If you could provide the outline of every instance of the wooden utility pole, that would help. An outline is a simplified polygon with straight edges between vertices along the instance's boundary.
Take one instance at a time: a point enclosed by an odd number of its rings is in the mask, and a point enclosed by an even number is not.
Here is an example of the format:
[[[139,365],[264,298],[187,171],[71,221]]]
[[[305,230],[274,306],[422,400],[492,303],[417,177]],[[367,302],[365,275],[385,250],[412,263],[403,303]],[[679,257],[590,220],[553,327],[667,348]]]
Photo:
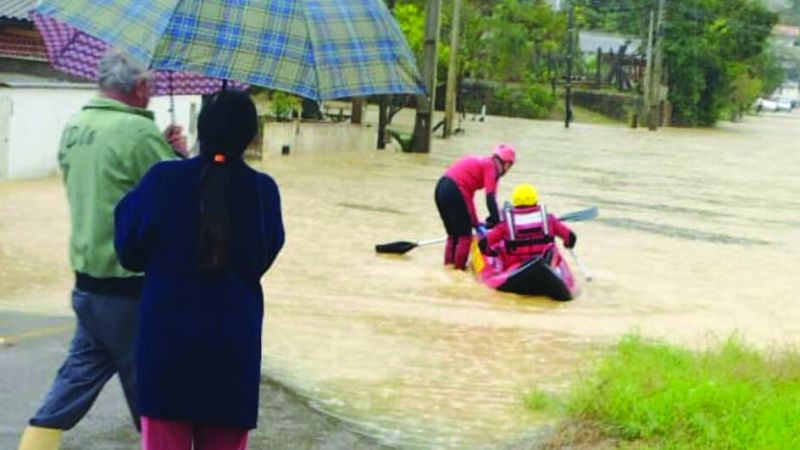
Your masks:
[[[444,137],[447,138],[453,134],[454,128],[454,118],[456,111],[457,96],[458,62],[462,0],[453,0],[453,11],[451,31],[450,52],[449,64],[447,77],[445,113]]]
[[[426,153],[430,151],[432,134],[432,122],[435,102],[438,48],[440,25],[441,0],[428,0],[423,57],[423,80],[428,91],[428,95],[417,96],[417,107],[413,138],[412,151]]]
[[[645,77],[643,85],[643,95],[642,116],[643,122],[649,124],[650,120],[651,106],[654,75],[653,72],[653,39],[655,20],[655,12],[651,10],[650,15],[648,37],[646,49],[646,62]]]
[[[653,77],[651,81],[650,100],[648,119],[648,129],[655,132],[660,124],[660,113],[661,85],[663,61],[663,45],[665,21],[665,0],[659,0],[658,9],[658,14],[655,29],[655,42],[653,51],[654,53],[652,65]]]
[[[389,106],[388,95],[385,95],[380,96],[378,113],[379,117],[378,122],[378,130],[377,149],[385,149],[387,142],[388,111]]]
[[[567,65],[565,89],[565,128],[569,128],[572,117],[571,92],[572,88],[572,69],[574,46],[574,6],[570,4],[568,15],[568,33]]]
[[[382,150],[386,148],[387,140],[388,112],[391,96],[389,95],[381,95],[379,99],[379,108],[378,112],[379,118],[378,131],[377,148]],[[392,13],[395,6],[395,0],[386,0],[387,7]]]

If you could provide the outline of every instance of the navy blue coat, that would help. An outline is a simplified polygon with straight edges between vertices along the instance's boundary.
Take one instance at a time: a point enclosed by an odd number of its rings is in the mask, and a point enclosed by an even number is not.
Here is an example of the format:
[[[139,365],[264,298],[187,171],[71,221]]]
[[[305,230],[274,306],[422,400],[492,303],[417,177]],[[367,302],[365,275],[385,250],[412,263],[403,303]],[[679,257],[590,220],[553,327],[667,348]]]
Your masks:
[[[240,160],[230,161],[231,181],[228,193],[230,217],[230,242],[227,268],[216,273],[197,271],[196,249],[199,226],[198,186],[203,162],[199,157],[185,161],[162,162],[154,166],[135,189],[128,193],[118,205],[115,212],[115,244],[120,263],[129,270],[145,272],[145,285],[141,301],[136,356],[138,407],[142,415],[160,419],[190,421],[251,429],[256,427],[259,396],[263,309],[263,297],[260,279],[274,261],[285,240],[278,188],[273,178],[252,169]]]

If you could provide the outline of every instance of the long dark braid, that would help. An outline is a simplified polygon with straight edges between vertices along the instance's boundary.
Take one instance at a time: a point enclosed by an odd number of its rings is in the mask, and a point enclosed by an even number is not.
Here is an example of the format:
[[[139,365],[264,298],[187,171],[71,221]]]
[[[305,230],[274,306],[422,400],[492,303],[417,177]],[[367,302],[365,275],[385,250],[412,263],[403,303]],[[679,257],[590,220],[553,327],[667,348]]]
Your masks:
[[[223,269],[227,265],[230,228],[230,218],[228,194],[231,175],[231,164],[239,158],[257,133],[257,115],[255,106],[248,93],[237,90],[223,90],[215,95],[204,104],[198,120],[198,129],[200,145],[200,152],[203,164],[199,185],[199,219],[200,224],[197,248],[198,269],[202,271],[211,271]]]

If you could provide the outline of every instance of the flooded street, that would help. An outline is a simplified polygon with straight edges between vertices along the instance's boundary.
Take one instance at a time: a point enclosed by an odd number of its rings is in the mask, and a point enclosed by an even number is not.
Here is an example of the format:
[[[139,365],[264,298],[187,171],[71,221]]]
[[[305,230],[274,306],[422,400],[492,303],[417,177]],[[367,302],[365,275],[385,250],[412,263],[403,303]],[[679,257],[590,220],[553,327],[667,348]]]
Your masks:
[[[490,117],[487,122],[465,122],[466,133],[447,141],[436,139],[431,155],[411,155],[388,151],[355,152],[329,150],[285,156],[267,154],[262,165],[281,185],[287,240],[286,248],[264,281],[267,307],[264,344],[266,373],[311,399],[320,409],[353,422],[357,428],[402,447],[490,448],[530,433],[542,419],[524,409],[521,395],[533,386],[549,392],[563,391],[583,367],[592,344],[610,343],[629,330],[683,344],[699,345],[735,331],[760,346],[800,341],[800,305],[793,282],[800,273],[800,130],[800,114],[775,114],[707,130],[662,129],[655,133],[622,127],[575,124],[567,131],[561,123]],[[562,213],[597,205],[600,218],[571,225],[578,235],[576,251],[595,276],[576,301],[564,303],[497,293],[477,284],[471,275],[443,269],[441,246],[418,248],[403,256],[375,255],[375,243],[436,238],[444,234],[433,201],[434,184],[449,163],[464,153],[486,153],[500,141],[516,145],[519,162],[501,182],[499,202],[509,197],[516,182],[532,182],[552,212]],[[65,195],[59,179],[0,183],[0,309],[68,315],[68,291],[72,282],[67,259],[68,220]],[[481,193],[478,209],[486,211]]]

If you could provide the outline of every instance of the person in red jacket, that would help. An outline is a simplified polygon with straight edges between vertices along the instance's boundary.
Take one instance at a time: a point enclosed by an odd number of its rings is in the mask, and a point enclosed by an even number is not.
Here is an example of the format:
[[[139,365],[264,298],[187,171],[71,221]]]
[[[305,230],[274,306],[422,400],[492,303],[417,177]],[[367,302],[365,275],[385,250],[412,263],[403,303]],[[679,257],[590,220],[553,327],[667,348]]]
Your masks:
[[[499,179],[511,168],[515,161],[515,149],[507,144],[501,144],[494,148],[491,156],[467,156],[460,159],[448,168],[436,185],[435,194],[436,205],[448,236],[444,259],[444,265],[454,265],[456,269],[465,270],[472,239],[472,228],[477,228],[481,224],[478,219],[474,202],[474,194],[481,189],[485,191],[489,217],[486,225],[491,227],[500,222],[496,198]]]
[[[538,193],[534,186],[526,183],[516,186],[512,195],[513,208],[508,204],[504,210],[504,222],[491,230],[488,234],[479,241],[479,247],[484,254],[500,255],[505,269],[523,263],[534,257],[542,255],[551,250],[554,252],[553,258],[560,258],[555,242],[555,237],[561,238],[565,247],[570,248],[574,247],[577,238],[575,234],[555,216],[548,213],[546,207],[538,203]]]

